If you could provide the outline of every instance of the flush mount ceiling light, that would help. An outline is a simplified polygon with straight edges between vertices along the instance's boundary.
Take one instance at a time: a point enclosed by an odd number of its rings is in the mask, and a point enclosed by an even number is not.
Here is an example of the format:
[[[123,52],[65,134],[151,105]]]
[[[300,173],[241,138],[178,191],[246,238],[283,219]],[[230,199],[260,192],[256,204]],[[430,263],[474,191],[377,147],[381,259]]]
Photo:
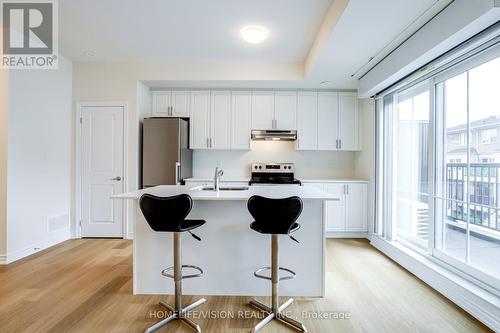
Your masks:
[[[260,43],[265,40],[268,36],[269,35],[268,30],[264,28],[259,26],[248,26],[241,29],[240,33],[243,39],[247,42],[251,44],[256,44]]]
[[[94,52],[90,51],[85,51],[84,54],[85,56],[90,57],[95,57],[96,55]]]
[[[330,85],[331,83],[331,81],[322,81],[321,83],[320,81],[320,86],[322,87],[326,87]]]

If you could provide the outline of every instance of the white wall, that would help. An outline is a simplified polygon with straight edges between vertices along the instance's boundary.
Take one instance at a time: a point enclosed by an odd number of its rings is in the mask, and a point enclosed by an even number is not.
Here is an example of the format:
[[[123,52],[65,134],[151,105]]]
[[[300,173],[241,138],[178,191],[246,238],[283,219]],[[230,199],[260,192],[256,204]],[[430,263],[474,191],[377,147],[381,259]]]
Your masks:
[[[72,116],[72,64],[61,56],[58,70],[14,70],[10,72],[8,104],[8,137],[7,230],[7,260],[13,261],[68,238],[71,202]]]
[[[7,132],[8,128],[7,124],[8,118],[8,70],[0,70],[0,264],[5,263],[7,250],[7,235],[6,237],[7,229],[7,166],[8,136]],[[0,33],[3,31],[0,25]]]
[[[144,107],[143,101],[139,101],[138,86],[138,81],[180,81],[187,80],[191,81],[236,80],[292,81],[303,81],[303,67],[299,64],[264,63],[266,64],[219,62],[208,63],[180,63],[75,63],[73,67],[73,101],[120,101],[127,102],[129,106],[129,122],[128,141],[129,153],[127,169],[127,190],[134,190],[138,181],[139,142],[138,138],[139,132],[138,119],[143,116],[138,108]],[[139,90],[144,90],[144,86],[139,86]]]
[[[369,180],[368,197],[368,208],[369,230],[373,230],[374,212],[374,202],[375,194],[374,192],[375,178],[375,105],[373,99],[360,99],[358,104],[359,106],[359,112],[360,130],[362,134],[361,143],[362,141],[362,151],[355,153],[354,160],[355,169],[354,172],[356,178],[361,179]]]
[[[335,152],[301,151],[295,150],[295,142],[284,142],[252,141],[250,151],[197,150],[194,151],[193,158],[193,178],[206,178],[210,179],[213,177],[214,169],[218,164],[224,171],[224,178],[229,179],[250,178],[250,164],[253,162],[291,162],[295,163],[297,178],[311,178],[315,179],[328,178],[350,178],[354,177],[354,152]]]

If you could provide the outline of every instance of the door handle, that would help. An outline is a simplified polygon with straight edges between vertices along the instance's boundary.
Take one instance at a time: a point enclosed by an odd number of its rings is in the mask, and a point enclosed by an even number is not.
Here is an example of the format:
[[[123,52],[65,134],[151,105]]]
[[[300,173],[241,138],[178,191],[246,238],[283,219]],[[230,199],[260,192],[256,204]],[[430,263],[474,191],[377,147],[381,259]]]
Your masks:
[[[116,181],[120,181],[123,179],[119,176],[112,178],[110,180]]]
[[[175,165],[175,181],[176,185],[180,185],[180,178],[179,180],[180,174],[180,166],[181,166],[180,162],[176,162]]]

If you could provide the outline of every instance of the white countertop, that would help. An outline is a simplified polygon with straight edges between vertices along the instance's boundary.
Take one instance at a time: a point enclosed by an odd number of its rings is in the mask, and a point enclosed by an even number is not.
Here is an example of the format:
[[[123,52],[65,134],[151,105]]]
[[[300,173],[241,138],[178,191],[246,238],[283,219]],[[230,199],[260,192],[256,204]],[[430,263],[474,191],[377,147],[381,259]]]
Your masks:
[[[367,183],[368,181],[369,180],[353,179],[311,179],[297,178],[303,183]]]
[[[221,178],[220,181],[222,183],[226,182],[226,183],[230,182],[239,183],[244,183],[242,182],[248,183],[250,180],[250,178]],[[213,182],[213,177],[212,179],[204,178],[187,178],[183,180],[187,182]]]
[[[187,185],[162,185],[141,190],[134,191],[113,196],[114,199],[138,199],[145,193],[151,194],[162,197],[173,196],[185,193],[190,195],[194,201],[202,200],[215,201],[223,201],[221,200],[231,201],[248,200],[251,196],[256,195],[272,198],[284,198],[292,196],[297,196],[304,200],[340,200],[340,198],[315,188],[295,186],[250,186],[248,190],[226,191],[208,191],[196,190],[200,187],[194,187]]]
[[[297,179],[304,183],[367,183],[367,180],[358,179],[340,178],[302,178],[298,177]],[[249,182],[250,178],[221,178],[220,181],[222,183],[245,183]],[[184,180],[187,182],[213,182],[213,179],[203,178],[188,178]]]

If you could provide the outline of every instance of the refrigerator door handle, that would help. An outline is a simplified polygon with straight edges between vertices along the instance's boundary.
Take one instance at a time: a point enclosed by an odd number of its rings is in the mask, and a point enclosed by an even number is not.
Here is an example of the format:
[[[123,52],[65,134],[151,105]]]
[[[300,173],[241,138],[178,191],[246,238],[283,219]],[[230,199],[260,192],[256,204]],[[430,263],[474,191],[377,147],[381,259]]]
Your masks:
[[[180,179],[180,169],[181,165],[180,162],[176,162],[175,165],[175,179],[176,185],[180,185],[181,180]]]

